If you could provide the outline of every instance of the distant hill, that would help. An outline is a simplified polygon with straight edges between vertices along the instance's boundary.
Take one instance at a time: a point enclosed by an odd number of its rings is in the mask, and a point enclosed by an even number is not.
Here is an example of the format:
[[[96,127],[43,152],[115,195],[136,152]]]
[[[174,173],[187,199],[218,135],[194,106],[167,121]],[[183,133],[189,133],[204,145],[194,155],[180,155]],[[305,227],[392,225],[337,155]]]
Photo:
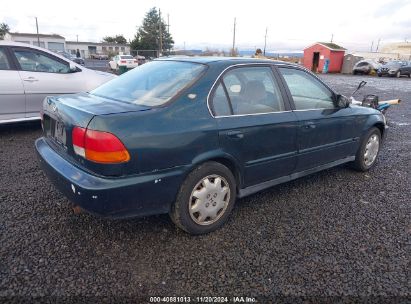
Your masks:
[[[285,57],[283,56],[292,57],[302,58],[303,56],[303,52],[284,52],[278,51],[280,52],[276,52],[270,51],[272,52],[266,52],[266,56],[271,57],[276,57],[278,56]],[[239,50],[239,54],[242,56],[251,56],[255,54],[255,50]]]

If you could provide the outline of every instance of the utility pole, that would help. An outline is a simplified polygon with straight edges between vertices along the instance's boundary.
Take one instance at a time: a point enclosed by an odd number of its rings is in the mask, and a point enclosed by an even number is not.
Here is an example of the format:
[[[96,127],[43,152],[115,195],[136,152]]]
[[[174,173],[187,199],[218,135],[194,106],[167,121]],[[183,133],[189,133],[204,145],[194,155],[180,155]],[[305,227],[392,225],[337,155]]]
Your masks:
[[[333,43],[333,38],[334,34],[332,34],[330,42]]]
[[[372,52],[373,51],[373,47],[374,41],[372,41],[371,47],[370,51]]]
[[[267,33],[268,28],[266,27],[265,35],[265,39],[264,46],[263,55],[265,56],[266,51],[266,47]]]
[[[169,20],[169,14],[167,14],[167,29],[168,35],[170,33],[169,29],[170,25]]]
[[[378,52],[379,47],[381,39],[382,38],[379,38],[377,43],[376,52]]]
[[[161,11],[159,8],[159,57],[161,56],[163,47],[162,44],[162,24],[161,15]]]
[[[38,24],[37,17],[35,17],[36,23],[37,37],[38,43],[39,48],[40,46],[40,39],[39,35]]]
[[[232,56],[234,56],[235,45],[235,41],[236,27],[236,18],[234,18],[234,22],[233,33],[233,39],[232,52]]]
[[[77,43],[78,41],[78,35],[76,35],[77,39]]]
[[[170,36],[170,30],[169,32],[170,25],[169,18],[169,14],[167,14],[167,27],[168,39]],[[168,53],[169,56],[171,52],[171,50],[169,46]],[[170,47],[172,45],[169,44]]]

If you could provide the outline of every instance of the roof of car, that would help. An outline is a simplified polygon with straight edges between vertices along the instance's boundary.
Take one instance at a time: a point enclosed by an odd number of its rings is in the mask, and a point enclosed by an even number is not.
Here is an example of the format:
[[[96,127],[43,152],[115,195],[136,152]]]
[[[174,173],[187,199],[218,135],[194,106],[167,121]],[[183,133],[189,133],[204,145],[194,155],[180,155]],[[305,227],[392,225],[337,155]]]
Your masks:
[[[261,63],[275,64],[286,65],[296,65],[294,64],[282,61],[266,59],[255,58],[241,57],[225,57],[209,56],[211,57],[203,56],[171,56],[169,57],[162,57],[155,60],[163,60],[168,61],[166,60],[181,61],[192,62],[206,64],[212,63],[223,62],[229,64],[237,64],[248,63],[246,64]]]

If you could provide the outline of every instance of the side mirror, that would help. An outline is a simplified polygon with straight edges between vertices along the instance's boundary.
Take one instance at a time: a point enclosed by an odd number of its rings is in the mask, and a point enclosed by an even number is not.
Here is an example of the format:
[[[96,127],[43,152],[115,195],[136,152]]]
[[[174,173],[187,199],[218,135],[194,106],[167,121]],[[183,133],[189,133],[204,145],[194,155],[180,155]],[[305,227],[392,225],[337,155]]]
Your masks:
[[[346,108],[350,105],[351,101],[350,99],[343,95],[337,95],[337,106],[340,108]]]
[[[74,63],[70,62],[69,65],[70,72],[77,72],[78,71],[77,67]]]

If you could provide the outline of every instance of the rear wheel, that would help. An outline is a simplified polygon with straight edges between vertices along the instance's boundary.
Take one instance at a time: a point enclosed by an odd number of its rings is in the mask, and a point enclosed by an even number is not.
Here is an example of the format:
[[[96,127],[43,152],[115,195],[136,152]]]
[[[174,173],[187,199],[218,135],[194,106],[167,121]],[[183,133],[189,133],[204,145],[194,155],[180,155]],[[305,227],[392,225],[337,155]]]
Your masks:
[[[181,187],[171,211],[170,216],[174,223],[179,227],[189,233],[194,234],[204,234],[216,230],[226,222],[233,208],[236,197],[236,185],[234,176],[228,168],[221,164],[216,162],[207,162],[194,169],[187,177]]]
[[[352,164],[354,169],[361,171],[367,171],[374,166],[378,155],[380,150],[381,142],[381,133],[379,129],[375,127],[373,127],[364,135],[362,139],[361,144],[356,154],[355,160]]]
[[[378,77],[382,77],[382,74],[378,73]]]

